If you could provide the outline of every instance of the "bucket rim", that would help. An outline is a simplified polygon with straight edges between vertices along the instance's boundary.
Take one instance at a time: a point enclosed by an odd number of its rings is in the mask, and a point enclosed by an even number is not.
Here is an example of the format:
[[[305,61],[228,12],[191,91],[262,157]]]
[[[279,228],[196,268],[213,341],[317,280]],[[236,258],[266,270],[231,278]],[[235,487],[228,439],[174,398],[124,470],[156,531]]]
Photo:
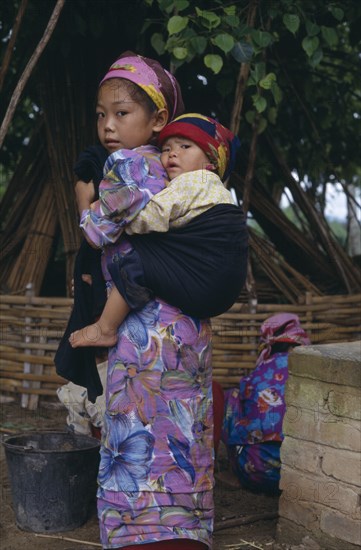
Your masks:
[[[53,454],[56,453],[73,453],[83,451],[89,451],[100,447],[100,441],[96,438],[90,435],[83,434],[79,434],[64,430],[38,430],[36,431],[30,431],[22,432],[6,435],[1,442],[4,447],[8,450],[21,452],[42,453],[40,454],[49,453]],[[65,449],[40,449],[25,445],[14,444],[8,441],[12,439],[23,436],[27,436],[52,435],[64,435],[80,439],[85,439],[89,441],[89,446],[83,448]]]

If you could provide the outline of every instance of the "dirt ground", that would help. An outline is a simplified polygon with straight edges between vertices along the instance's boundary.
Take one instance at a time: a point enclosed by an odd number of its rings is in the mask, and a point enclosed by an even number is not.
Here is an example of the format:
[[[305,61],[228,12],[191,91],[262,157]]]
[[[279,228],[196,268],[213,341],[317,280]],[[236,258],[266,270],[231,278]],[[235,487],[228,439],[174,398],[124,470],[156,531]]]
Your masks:
[[[259,549],[263,550],[286,549],[284,545],[280,545],[275,542],[278,502],[278,496],[257,495],[226,483],[217,478],[215,490],[215,505],[216,509],[214,543],[214,550],[244,550]],[[72,531],[42,536],[21,530],[17,527],[12,505],[11,492],[3,444],[1,445],[0,456],[1,493],[0,550],[89,550],[93,548],[100,548],[95,504],[88,521],[81,527]],[[35,411],[20,408],[19,400],[13,402],[0,404],[0,424],[1,440],[7,434],[43,429],[66,429],[66,410],[61,408],[55,409],[42,406]],[[221,446],[216,465],[216,476],[226,476],[228,467],[225,451]],[[241,518],[253,519],[252,523],[236,526],[228,525]],[[255,516],[265,514],[274,519],[261,519],[255,520]]]

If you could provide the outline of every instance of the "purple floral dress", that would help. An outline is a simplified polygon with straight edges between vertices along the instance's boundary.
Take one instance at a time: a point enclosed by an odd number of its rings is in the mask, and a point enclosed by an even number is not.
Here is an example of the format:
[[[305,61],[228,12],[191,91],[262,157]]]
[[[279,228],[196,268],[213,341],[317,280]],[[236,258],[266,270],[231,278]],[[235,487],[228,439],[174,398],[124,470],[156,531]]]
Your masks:
[[[280,476],[280,449],[283,438],[282,425],[286,407],[284,399],[285,387],[288,377],[288,353],[276,353],[258,364],[251,374],[241,379],[239,387],[227,391],[225,395],[225,413],[223,427],[222,438],[229,451],[232,465],[244,487],[265,492],[277,492]]]
[[[160,300],[152,300],[141,310],[131,312],[118,330],[118,344],[109,350],[106,396],[106,410],[102,435],[101,458],[98,480],[98,511],[102,546],[107,549],[172,539],[194,539],[211,546],[213,523],[213,417],[211,375],[211,322],[188,317],[176,308]],[[148,177],[153,167],[149,158],[136,177],[147,176],[147,185],[143,194],[141,185],[122,195],[137,197],[137,201],[127,201],[127,219],[133,218],[134,211],[143,207],[152,192],[157,192],[160,180]],[[103,257],[103,273],[109,287],[112,282],[106,267],[115,254],[128,254],[131,248],[125,237],[116,243],[105,247]],[[107,225],[92,212],[83,214],[84,229],[88,228],[92,241],[99,226],[99,242],[106,243]],[[122,175],[122,163],[118,163],[116,176],[120,182]],[[159,173],[159,155],[154,159],[155,173]],[[127,173],[134,168],[127,163]],[[111,232],[116,229],[111,222],[109,226]]]

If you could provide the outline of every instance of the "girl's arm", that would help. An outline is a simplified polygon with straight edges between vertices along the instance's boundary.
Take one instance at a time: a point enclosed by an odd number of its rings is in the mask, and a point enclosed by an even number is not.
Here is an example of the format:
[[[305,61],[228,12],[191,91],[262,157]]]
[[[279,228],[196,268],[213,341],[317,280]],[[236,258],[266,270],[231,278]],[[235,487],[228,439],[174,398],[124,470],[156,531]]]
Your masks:
[[[125,226],[142,210],[156,192],[157,193],[165,187],[165,173],[159,159],[159,154],[152,150],[137,150],[120,150],[110,156],[105,164],[104,171],[105,175],[99,187],[99,200],[90,204],[86,203],[87,197],[86,192],[82,198],[82,205],[86,207],[82,209],[80,225],[86,235],[96,247],[101,247],[114,243],[118,240]]]

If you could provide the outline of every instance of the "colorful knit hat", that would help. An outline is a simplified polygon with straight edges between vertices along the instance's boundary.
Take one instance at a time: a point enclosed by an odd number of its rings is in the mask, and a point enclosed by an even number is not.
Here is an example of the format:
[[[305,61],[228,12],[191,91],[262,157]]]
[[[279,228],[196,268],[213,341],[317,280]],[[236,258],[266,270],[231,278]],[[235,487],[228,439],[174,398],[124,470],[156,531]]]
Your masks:
[[[167,108],[170,120],[184,112],[184,106],[180,88],[178,83],[174,76],[161,66],[159,62],[136,54],[130,51],[126,51],[113,63],[99,85],[100,86],[107,80],[114,78],[122,78],[130,81],[142,88],[147,95],[153,100],[158,109]]]
[[[286,342],[292,345],[309,345],[310,341],[305,331],[301,326],[299,318],[296,314],[286,313],[280,313],[270,317],[262,324],[259,350],[260,354],[257,360],[256,365],[266,360],[270,356],[272,345],[278,342]]]
[[[162,145],[167,138],[175,136],[183,137],[189,139],[197,144],[206,154],[210,160],[215,166],[218,174],[224,182],[234,168],[237,150],[239,149],[240,145],[238,137],[214,119],[195,113],[188,113],[180,116],[167,125],[160,133],[158,137],[158,145]]]

